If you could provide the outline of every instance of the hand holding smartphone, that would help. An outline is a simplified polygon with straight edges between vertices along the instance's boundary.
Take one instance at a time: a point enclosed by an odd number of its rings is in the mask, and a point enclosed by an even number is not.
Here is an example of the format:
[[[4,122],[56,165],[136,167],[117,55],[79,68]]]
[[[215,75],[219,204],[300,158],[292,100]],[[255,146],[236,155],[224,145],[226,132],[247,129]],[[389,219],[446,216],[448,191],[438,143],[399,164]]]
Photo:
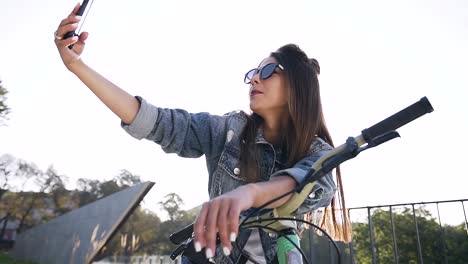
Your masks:
[[[76,31],[70,31],[65,34],[63,38],[66,39],[74,36],[78,36],[85,20],[87,13],[88,13],[93,1],[93,0],[89,4],[90,1],[88,0],[83,0],[83,1],[78,10],[76,14],[78,16],[82,16],[82,18],[79,23],[77,28]],[[71,50],[73,48],[73,44],[72,44],[68,46]]]

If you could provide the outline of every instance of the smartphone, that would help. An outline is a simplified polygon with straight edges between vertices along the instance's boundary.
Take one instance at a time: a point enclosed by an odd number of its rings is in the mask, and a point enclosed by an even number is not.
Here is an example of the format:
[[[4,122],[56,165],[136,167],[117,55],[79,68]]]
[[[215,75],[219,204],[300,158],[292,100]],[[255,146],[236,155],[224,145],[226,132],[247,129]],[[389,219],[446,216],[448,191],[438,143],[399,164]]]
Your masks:
[[[64,40],[65,39],[75,36],[78,36],[80,32],[85,20],[90,8],[91,8],[93,1],[94,0],[83,0],[83,1],[81,4],[79,9],[76,14],[77,16],[81,16],[82,18],[79,23],[77,28],[75,31],[71,31],[67,32],[64,36]],[[73,46],[73,44],[69,46],[70,50]]]

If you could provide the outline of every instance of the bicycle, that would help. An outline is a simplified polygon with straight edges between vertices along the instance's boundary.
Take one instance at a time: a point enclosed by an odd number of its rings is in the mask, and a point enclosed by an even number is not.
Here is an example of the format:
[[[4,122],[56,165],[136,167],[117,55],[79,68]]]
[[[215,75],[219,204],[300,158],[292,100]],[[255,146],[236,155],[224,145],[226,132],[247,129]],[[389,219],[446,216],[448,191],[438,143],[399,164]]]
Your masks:
[[[277,259],[279,264],[296,263],[288,261],[287,256],[289,251],[295,249],[299,251],[305,263],[309,263],[308,259],[300,248],[295,223],[300,222],[314,227],[321,231],[332,243],[338,255],[338,263],[341,263],[341,253],[335,241],[324,230],[310,222],[295,218],[294,213],[310,194],[316,181],[330,172],[342,163],[357,156],[361,152],[379,145],[400,136],[397,129],[434,110],[426,96],[418,101],[376,124],[361,131],[361,134],[355,137],[349,137],[344,144],[334,148],[315,162],[303,181],[294,189],[266,203],[259,208],[255,208],[240,221],[239,228],[260,228],[277,234],[278,239],[277,243],[278,247]],[[189,258],[192,263],[207,264],[211,262],[205,258],[204,252],[195,252],[193,245],[193,225],[190,225],[175,233],[171,234],[170,241],[179,246],[170,254],[173,260],[181,254]],[[274,209],[264,209],[265,207],[291,194],[293,196],[284,204]],[[236,240],[236,245],[242,252],[241,257],[235,264],[242,264],[249,260],[255,263],[239,246]]]

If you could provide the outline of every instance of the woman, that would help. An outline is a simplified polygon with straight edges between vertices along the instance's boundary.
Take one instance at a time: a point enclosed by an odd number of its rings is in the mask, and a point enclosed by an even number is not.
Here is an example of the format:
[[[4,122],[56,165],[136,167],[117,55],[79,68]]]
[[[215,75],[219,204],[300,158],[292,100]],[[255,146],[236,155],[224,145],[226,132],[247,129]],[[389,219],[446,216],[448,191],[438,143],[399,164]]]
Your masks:
[[[205,156],[209,175],[209,190],[210,200],[204,203],[194,225],[194,247],[198,252],[205,248],[206,258],[215,258],[216,262],[231,263],[239,258],[240,250],[232,245],[235,240],[258,263],[274,263],[276,256],[276,238],[262,230],[238,230],[239,218],[242,212],[259,206],[293,189],[303,178],[314,162],[330,149],[333,143],[324,121],[317,75],[321,72],[317,61],[309,58],[298,46],[290,44],[282,47],[263,60],[258,67],[245,74],[245,82],[250,85],[250,107],[253,113],[235,112],[220,116],[203,113],[192,114],[180,109],[162,109],[147,103],[143,98],[130,95],[97,73],[80,59],[88,36],[86,32],[68,39],[63,38],[66,32],[75,30],[80,18],[75,16],[78,5],[67,18],[62,21],[55,34],[55,42],[65,66],[73,73],[105,104],[122,120],[122,127],[137,140],[144,138],[160,144],[164,151],[191,158]],[[349,240],[349,228],[346,214],[340,216],[345,225],[340,225],[335,215],[335,201],[339,201],[344,209],[340,174],[337,170],[338,193],[331,173],[319,180],[310,196],[297,211],[297,216],[303,216],[321,207],[325,207],[322,224],[327,226],[337,239]],[[274,208],[285,203],[290,197],[286,197],[268,206]],[[220,236],[220,246],[216,245],[216,234]],[[72,50],[67,47],[74,43]]]

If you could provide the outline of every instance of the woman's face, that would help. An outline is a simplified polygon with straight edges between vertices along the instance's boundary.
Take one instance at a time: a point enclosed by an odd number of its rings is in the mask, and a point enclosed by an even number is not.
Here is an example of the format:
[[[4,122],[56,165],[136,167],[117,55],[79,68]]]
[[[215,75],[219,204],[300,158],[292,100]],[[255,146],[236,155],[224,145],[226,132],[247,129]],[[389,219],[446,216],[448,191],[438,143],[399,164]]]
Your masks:
[[[272,75],[265,79],[260,78],[260,72],[262,68],[271,63],[277,63],[276,59],[272,57],[265,58],[259,66],[258,71],[251,79],[250,90],[249,94],[250,98],[250,106],[251,110],[265,119],[271,116],[283,117],[283,116],[288,110],[288,91],[284,75],[283,76],[281,66],[276,67]]]

